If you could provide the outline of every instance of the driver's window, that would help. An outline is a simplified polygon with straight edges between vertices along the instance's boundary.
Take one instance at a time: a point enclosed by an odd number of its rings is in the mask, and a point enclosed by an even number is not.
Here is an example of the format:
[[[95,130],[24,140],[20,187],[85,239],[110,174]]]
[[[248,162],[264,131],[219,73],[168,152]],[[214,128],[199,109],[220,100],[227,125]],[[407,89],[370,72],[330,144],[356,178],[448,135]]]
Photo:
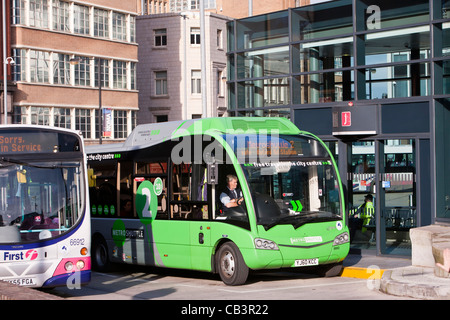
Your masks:
[[[233,165],[221,164],[223,165],[219,165],[219,179],[216,188],[217,199],[216,214],[216,219],[235,224],[248,223],[248,218],[245,198],[244,198],[240,181],[238,179]]]

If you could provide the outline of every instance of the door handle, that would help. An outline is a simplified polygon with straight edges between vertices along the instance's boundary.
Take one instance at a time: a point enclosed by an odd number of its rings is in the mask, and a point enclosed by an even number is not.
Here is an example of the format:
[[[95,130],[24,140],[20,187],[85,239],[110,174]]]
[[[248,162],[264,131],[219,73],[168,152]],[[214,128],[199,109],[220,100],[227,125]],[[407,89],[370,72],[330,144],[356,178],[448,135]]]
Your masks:
[[[204,234],[203,233],[199,233],[199,244],[204,244]]]

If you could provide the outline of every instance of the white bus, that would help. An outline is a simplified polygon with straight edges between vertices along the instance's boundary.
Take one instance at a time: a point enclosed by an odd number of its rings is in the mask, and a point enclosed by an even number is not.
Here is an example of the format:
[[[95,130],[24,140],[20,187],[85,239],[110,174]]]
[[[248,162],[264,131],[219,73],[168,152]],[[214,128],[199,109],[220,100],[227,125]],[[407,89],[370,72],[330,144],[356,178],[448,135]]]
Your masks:
[[[74,131],[44,126],[10,125],[0,125],[0,280],[31,287],[50,287],[63,286],[69,283],[81,285],[90,281],[90,217],[86,168],[86,160],[82,137]]]

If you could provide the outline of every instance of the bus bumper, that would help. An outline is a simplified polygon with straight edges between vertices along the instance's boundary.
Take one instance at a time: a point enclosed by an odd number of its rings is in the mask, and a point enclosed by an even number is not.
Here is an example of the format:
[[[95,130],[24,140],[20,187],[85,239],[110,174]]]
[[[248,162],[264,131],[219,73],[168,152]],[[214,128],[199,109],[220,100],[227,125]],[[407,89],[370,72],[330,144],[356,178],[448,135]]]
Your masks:
[[[66,286],[70,289],[79,289],[81,286],[89,283],[91,279],[91,270],[85,271],[79,271],[70,273],[62,274],[55,276],[49,279],[43,284],[42,288],[50,288],[55,287]]]
[[[321,248],[314,248],[307,249],[296,247],[286,247],[280,246],[279,250],[257,250],[253,249],[243,250],[242,254],[247,265],[251,269],[257,270],[266,269],[274,269],[296,267],[302,267],[302,260],[307,265],[309,261],[316,261],[320,265],[342,262],[348,254],[349,250],[349,243],[340,245],[334,246],[330,244],[326,245]]]

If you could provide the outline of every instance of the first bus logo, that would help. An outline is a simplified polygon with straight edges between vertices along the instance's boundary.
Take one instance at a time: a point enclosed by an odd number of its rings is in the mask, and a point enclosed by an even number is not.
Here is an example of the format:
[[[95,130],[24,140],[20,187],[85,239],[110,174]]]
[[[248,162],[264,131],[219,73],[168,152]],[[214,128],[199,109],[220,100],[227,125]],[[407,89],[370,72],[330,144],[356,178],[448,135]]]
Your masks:
[[[25,260],[30,261],[36,260],[38,256],[38,252],[34,249],[31,249],[25,252],[16,253],[12,253],[7,251],[3,253],[3,261],[21,261]]]

